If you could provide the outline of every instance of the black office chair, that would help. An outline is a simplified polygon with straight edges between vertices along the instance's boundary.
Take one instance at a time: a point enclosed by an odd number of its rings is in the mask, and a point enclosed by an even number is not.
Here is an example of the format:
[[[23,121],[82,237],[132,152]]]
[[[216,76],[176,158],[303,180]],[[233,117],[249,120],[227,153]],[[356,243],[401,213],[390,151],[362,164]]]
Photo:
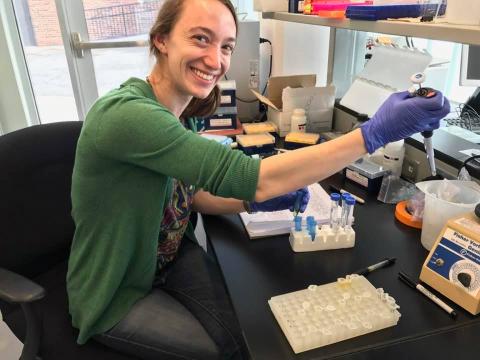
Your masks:
[[[109,359],[122,360],[133,359],[92,340],[85,345],[79,347],[75,342],[78,333],[72,326],[69,314],[65,282],[69,250],[74,231],[74,224],[70,215],[71,205],[70,195],[71,179],[77,140],[83,123],[78,121],[34,126],[0,136],[0,307],[5,321],[17,337],[25,343],[21,360],[35,359],[37,355],[44,360]]]
[[[74,232],[74,225],[71,215],[71,180],[77,142],[83,122],[63,122],[34,126],[0,136],[0,307],[5,321],[20,340],[25,344],[20,360],[40,359],[45,360],[111,360],[125,360],[138,358],[122,354],[92,340],[81,346],[76,345],[77,330],[72,327],[68,309],[66,286],[67,261]],[[218,358],[218,353],[213,342],[197,320],[182,306],[172,307],[170,297],[165,297],[165,308],[168,316],[184,320],[190,329],[197,329],[196,335],[190,340],[191,352],[209,353],[212,358]],[[177,343],[169,337],[165,343],[172,348],[185,346],[182,338]],[[197,220],[197,214],[193,212],[190,220],[195,227]]]

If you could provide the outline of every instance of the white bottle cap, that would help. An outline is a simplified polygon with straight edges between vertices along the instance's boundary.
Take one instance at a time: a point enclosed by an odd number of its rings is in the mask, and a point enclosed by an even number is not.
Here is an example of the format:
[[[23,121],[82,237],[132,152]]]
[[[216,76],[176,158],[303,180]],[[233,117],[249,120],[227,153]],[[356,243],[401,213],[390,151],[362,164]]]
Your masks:
[[[305,114],[305,109],[301,108],[297,108],[293,110],[293,115],[300,116],[304,116]]]

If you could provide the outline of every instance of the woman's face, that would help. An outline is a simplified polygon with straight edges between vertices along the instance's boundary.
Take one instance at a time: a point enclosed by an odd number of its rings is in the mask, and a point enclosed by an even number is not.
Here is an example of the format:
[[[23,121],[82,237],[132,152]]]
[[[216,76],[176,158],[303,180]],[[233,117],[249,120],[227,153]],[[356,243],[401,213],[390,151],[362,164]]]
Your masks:
[[[170,81],[176,93],[181,96],[191,96],[199,98],[206,98],[216,84],[228,70],[233,49],[235,45],[236,29],[234,18],[226,6],[216,0],[187,0],[184,5],[179,19],[169,35],[163,38],[157,38],[155,42],[157,47],[165,56],[165,63],[164,73]]]

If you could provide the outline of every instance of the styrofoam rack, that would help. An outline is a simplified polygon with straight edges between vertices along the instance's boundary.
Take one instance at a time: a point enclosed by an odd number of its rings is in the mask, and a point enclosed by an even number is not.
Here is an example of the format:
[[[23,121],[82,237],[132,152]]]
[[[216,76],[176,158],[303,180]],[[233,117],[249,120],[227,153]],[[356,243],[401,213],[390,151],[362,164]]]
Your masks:
[[[275,317],[295,353],[302,352],[393,326],[397,324],[400,317],[399,308],[394,298],[389,295],[381,288],[376,289],[364,276],[352,274],[331,283],[319,286],[311,285],[306,289],[272,297],[268,302]]]
[[[337,231],[332,230],[329,225],[324,225],[317,229],[313,241],[311,236],[304,227],[301,231],[297,231],[293,227],[290,232],[289,241],[294,252],[303,252],[334,249],[347,248],[353,247],[355,244],[355,232],[351,227],[343,228],[339,227]]]

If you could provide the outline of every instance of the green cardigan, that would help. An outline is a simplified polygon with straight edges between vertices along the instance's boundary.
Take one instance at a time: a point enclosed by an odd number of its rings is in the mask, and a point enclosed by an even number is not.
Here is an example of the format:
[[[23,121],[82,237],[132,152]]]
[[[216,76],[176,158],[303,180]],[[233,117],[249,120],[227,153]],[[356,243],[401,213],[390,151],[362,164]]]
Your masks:
[[[205,139],[186,129],[174,115],[157,101],[149,84],[142,80],[132,78],[97,101],[87,115],[78,143],[72,181],[72,214],[76,227],[69,260],[67,278],[67,288],[73,325],[80,330],[77,342],[82,345],[93,335],[108,331],[125,316],[134,303],[150,291],[156,270],[158,236],[171,179],[176,178],[218,196],[252,200],[255,194],[260,162],[210,140]]]

